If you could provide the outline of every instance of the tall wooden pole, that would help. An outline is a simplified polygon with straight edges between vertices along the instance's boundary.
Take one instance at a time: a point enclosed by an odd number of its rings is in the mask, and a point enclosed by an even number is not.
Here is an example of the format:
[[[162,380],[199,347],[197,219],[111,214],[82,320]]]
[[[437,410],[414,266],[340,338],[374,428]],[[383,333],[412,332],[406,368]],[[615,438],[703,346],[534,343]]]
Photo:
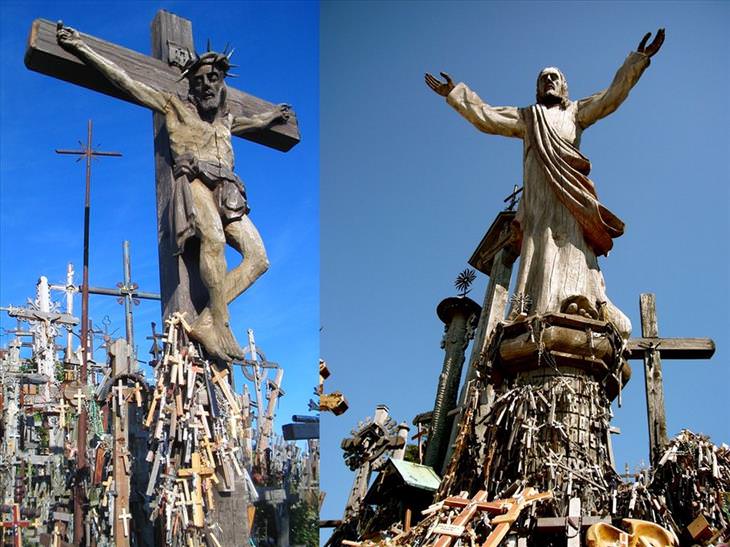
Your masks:
[[[123,515],[129,513],[130,480],[131,468],[129,445],[129,409],[124,397],[124,391],[112,391],[112,397],[114,401],[111,405],[117,409],[113,414],[113,470],[115,495],[114,508],[114,522],[113,529],[115,547],[130,547],[130,534],[128,523],[125,523]],[[112,370],[112,378],[130,371],[132,348],[123,339],[117,339],[110,347]],[[112,390],[120,390],[119,386],[112,386]]]
[[[663,449],[668,443],[664,400],[662,367],[658,344],[648,348],[644,353],[644,366],[647,412],[650,448],[650,460],[652,467],[656,465]],[[640,295],[640,300],[642,335],[645,338],[659,338],[656,314],[655,294],[645,293]]]

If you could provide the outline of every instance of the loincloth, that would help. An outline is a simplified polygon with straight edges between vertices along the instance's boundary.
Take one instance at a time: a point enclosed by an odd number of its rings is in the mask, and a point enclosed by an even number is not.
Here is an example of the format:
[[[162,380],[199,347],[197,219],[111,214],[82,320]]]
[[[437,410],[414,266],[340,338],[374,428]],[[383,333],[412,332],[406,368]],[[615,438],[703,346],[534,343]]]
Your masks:
[[[195,234],[195,211],[190,184],[194,180],[199,180],[212,191],[214,200],[223,225],[239,220],[250,212],[243,182],[232,170],[214,163],[198,160],[191,153],[176,157],[173,172],[175,178],[170,213],[171,234],[175,254],[182,254],[187,239]]]

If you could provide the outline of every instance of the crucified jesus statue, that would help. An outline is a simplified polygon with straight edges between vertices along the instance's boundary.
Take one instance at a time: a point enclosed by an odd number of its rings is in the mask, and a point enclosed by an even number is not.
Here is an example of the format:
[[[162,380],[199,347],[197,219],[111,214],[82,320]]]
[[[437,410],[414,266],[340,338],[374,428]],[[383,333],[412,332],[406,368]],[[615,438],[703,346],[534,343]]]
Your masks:
[[[283,103],[271,111],[253,116],[233,116],[226,108],[226,79],[230,66],[230,55],[209,51],[200,56],[195,55],[184,67],[181,78],[187,78],[190,90],[187,97],[159,90],[131,78],[122,68],[89,47],[75,30],[58,24],[57,39],[60,45],[97,70],[113,84],[149,108],[164,115],[169,138],[175,180],[169,214],[170,231],[176,254],[181,254],[189,238],[196,237],[200,240],[199,261],[201,280],[208,292],[208,303],[191,324],[191,337],[202,344],[209,356],[229,362],[242,359],[244,355],[230,328],[228,304],[240,295],[268,269],[269,264],[261,237],[248,215],[249,209],[243,182],[234,172],[234,158],[231,135],[257,131],[289,120],[289,106]],[[228,271],[225,255],[226,243],[242,255],[241,263]]]
[[[615,111],[626,98],[664,41],[664,29],[659,29],[653,41],[647,45],[651,32],[644,36],[635,52],[631,52],[607,89],[578,101],[569,100],[567,80],[559,69],[552,67],[542,70],[537,79],[536,104],[525,108],[490,106],[463,83],[455,84],[448,74],[441,72],[444,82],[428,73],[424,77],[428,87],[445,98],[452,107],[482,132],[523,139],[524,145],[524,190],[514,224],[515,237],[520,243],[520,265],[514,294],[531,303],[530,313],[568,312],[612,322],[627,339],[632,328],[629,319],[607,299],[604,280],[596,256],[607,255],[613,245],[613,239],[623,234],[624,223],[598,201],[594,185],[589,178],[590,162],[579,150],[582,132],[597,121]]]

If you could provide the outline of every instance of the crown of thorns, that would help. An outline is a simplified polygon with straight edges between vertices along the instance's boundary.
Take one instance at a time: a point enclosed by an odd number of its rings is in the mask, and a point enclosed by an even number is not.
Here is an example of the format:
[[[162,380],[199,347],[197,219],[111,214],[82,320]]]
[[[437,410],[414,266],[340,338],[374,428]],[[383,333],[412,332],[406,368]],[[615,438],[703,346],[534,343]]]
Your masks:
[[[210,40],[207,45],[207,51],[200,56],[196,51],[191,58],[185,65],[181,74],[180,80],[195,72],[201,67],[205,65],[211,65],[217,70],[223,73],[225,77],[237,77],[233,74],[229,74],[229,69],[237,66],[230,63],[230,60],[235,48],[229,49],[228,43],[222,53],[216,52],[211,50]]]

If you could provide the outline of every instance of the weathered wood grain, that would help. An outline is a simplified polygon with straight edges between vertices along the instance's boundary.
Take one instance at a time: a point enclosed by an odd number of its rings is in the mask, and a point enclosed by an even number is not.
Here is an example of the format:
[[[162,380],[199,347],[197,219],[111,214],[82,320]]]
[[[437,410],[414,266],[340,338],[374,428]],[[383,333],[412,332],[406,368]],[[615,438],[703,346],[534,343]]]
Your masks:
[[[661,360],[659,352],[655,350],[645,350],[644,355],[644,366],[647,412],[649,429],[650,451],[650,459],[652,466],[656,465],[661,454],[668,441],[666,423]],[[640,294],[642,337],[653,338],[658,338],[658,329],[655,304],[655,295],[650,293]]]
[[[139,104],[134,98],[117,88],[96,70],[59,46],[56,40],[56,23],[43,19],[36,19],[32,24],[25,55],[25,64],[28,69],[133,103]],[[179,82],[180,70],[170,66],[166,62],[108,42],[87,34],[80,34],[90,47],[122,68],[134,79],[157,89],[187,95],[187,82]],[[248,140],[286,152],[299,142],[300,138],[296,118],[293,114],[288,122],[265,130],[240,136]],[[232,115],[250,115],[272,110],[276,105],[228,86],[227,102]],[[189,49],[194,49],[191,43]]]
[[[641,338],[631,338],[628,343],[628,359],[642,359],[648,348],[654,345],[662,358],[691,360],[698,359],[709,359],[715,354],[715,344],[713,340],[709,338],[669,338],[643,337]]]

